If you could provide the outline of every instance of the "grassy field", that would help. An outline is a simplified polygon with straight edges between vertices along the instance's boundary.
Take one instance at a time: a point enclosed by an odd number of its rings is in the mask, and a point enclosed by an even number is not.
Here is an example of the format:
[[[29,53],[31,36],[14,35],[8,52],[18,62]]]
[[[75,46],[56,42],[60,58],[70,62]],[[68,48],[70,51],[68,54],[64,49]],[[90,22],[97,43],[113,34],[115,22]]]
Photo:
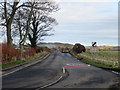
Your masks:
[[[73,54],[72,52],[73,55],[82,61],[89,64],[100,67],[109,69],[113,69],[118,70],[119,68],[119,62],[118,57],[119,59],[118,54],[120,52],[116,51],[106,51],[92,52],[87,51],[87,52],[79,54]]]
[[[105,51],[93,52],[94,53],[90,52],[87,51],[86,53],[82,53],[81,55],[85,55],[90,56],[96,58],[101,58],[108,61],[118,61],[118,51]]]

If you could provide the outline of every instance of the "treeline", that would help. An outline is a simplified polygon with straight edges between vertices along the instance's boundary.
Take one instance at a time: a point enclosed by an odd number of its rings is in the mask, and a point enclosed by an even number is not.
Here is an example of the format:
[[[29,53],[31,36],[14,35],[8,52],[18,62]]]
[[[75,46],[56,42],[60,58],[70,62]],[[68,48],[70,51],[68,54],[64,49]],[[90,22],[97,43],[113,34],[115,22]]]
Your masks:
[[[19,0],[15,0],[12,2],[11,2],[8,0],[4,0],[4,2],[0,2],[0,24],[5,30],[7,38],[7,48],[10,48],[12,46],[13,42],[13,38],[16,37],[19,39],[19,44],[20,48],[26,42],[27,38],[30,42],[31,47],[34,48],[38,45],[36,45],[41,39],[42,41],[44,36],[47,36],[54,35],[50,32],[53,30],[53,26],[58,24],[57,23],[56,21],[51,15],[52,13],[58,11],[59,9],[57,4],[51,0],[44,0],[37,2],[36,2],[32,0],[32,3],[31,1],[25,2]],[[1,32],[2,34],[2,31]]]

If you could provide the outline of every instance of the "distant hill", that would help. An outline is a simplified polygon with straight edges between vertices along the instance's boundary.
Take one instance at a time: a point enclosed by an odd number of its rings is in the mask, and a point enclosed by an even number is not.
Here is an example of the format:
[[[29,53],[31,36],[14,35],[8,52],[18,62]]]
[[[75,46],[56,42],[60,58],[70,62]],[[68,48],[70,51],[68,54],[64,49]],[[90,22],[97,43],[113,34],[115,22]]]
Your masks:
[[[55,45],[57,47],[72,47],[73,45],[74,44],[65,43],[61,43],[57,42],[53,43],[48,43],[42,42],[37,45],[40,45],[44,44],[51,45]]]

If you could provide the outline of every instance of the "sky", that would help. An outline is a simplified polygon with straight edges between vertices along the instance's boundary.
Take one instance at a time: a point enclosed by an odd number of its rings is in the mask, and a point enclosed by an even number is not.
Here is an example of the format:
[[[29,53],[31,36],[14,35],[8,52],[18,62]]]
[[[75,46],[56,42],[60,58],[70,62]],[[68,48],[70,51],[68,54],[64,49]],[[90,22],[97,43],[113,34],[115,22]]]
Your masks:
[[[76,43],[80,43],[86,46],[91,46],[92,42],[97,42],[97,45],[100,46],[106,45],[107,46],[117,46],[118,44],[118,1],[120,0],[53,0],[56,1],[59,5],[60,10],[56,12],[51,14],[52,18],[53,17],[57,20],[58,24],[57,26],[54,26],[54,32],[53,30],[54,35],[49,37],[45,37],[45,40],[41,42],[58,42],[75,44]],[[0,37],[0,42],[5,39],[4,38],[3,36],[1,39]],[[17,40],[13,40],[14,43]]]
[[[76,43],[80,43],[86,46],[90,46],[92,42],[97,42],[97,45],[102,45],[117,46],[118,44],[118,0],[68,0],[57,0],[57,2],[59,5],[60,10],[59,11],[52,14],[52,17],[56,18],[58,25],[54,27],[54,35],[49,37],[46,37],[44,41],[47,42],[59,42],[75,44]]]

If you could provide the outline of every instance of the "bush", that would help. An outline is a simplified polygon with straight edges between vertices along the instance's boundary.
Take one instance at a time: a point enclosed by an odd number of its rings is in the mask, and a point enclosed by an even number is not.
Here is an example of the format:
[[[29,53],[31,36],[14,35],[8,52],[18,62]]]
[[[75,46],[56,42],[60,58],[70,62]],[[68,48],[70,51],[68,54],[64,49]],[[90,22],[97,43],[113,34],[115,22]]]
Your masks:
[[[85,47],[82,45],[78,43],[76,44],[75,44],[73,48],[72,47],[73,52],[77,53],[81,53],[86,51]]]
[[[14,58],[18,60],[20,59],[19,55],[20,57],[20,51],[14,48],[14,46],[11,46],[8,50],[7,45],[7,43],[2,43],[2,57],[3,61],[10,61]]]
[[[50,49],[47,47],[37,47],[35,48],[36,52],[37,53],[45,51],[50,52]]]
[[[39,53],[45,51],[50,52],[50,49],[46,47],[38,47],[34,48],[29,48],[29,50],[26,50],[24,53],[24,57],[29,56],[34,56],[34,54]]]
[[[41,47],[36,47],[35,50],[36,48],[36,53],[38,53],[43,52],[43,48]]]
[[[33,55],[37,52],[36,51],[34,48],[30,48],[30,49],[25,51],[24,53],[24,57],[29,56],[35,56]]]
[[[2,44],[2,48],[1,47],[0,49],[2,49],[2,61],[4,63],[12,62],[13,61],[20,60],[21,59],[20,56],[21,58],[21,54],[20,50],[16,49],[15,48],[13,45],[8,49],[7,47],[7,43],[5,42],[3,43]],[[29,48],[26,50],[25,51],[23,54],[23,55],[25,59],[28,55],[29,58],[29,56],[33,56],[37,53],[40,53],[44,51],[49,52],[50,52],[50,49],[46,47],[38,47],[34,48]],[[0,55],[1,55],[1,54],[0,53]]]

